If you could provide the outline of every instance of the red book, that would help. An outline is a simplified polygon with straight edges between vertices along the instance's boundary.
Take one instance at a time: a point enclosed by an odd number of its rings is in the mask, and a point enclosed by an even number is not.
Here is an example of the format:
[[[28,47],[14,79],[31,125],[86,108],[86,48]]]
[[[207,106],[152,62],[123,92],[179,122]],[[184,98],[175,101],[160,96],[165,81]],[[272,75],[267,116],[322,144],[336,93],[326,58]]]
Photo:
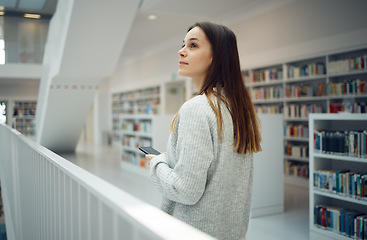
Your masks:
[[[360,85],[359,88],[361,93],[364,93],[365,91],[365,81],[361,80],[363,81],[360,81]]]

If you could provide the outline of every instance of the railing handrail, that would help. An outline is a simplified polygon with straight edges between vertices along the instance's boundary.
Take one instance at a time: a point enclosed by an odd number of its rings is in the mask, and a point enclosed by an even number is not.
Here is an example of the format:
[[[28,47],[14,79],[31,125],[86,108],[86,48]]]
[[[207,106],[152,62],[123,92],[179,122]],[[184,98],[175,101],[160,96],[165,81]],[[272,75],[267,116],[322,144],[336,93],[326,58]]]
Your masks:
[[[135,227],[145,232],[151,232],[153,239],[213,239],[213,238],[202,232],[178,220],[156,208],[129,194],[109,183],[79,167],[67,160],[23,135],[16,130],[4,124],[0,126],[6,128],[18,137],[22,142],[30,147],[39,154],[47,158],[51,164],[56,166],[71,177],[80,184],[106,204],[112,208],[119,216],[124,216],[124,218],[129,218],[131,222],[134,222]]]

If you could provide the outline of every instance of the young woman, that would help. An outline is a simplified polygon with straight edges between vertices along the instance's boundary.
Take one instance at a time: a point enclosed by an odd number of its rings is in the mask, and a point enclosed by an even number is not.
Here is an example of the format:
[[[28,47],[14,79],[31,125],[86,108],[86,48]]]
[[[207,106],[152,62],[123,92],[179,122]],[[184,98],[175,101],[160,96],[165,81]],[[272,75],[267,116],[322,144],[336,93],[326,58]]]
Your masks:
[[[191,99],[184,104],[174,118],[170,127],[171,132],[168,143],[167,152],[159,155],[145,155],[150,161],[150,174],[155,184],[162,193],[163,197],[162,209],[166,212],[183,221],[219,239],[239,239],[245,236],[248,226],[252,193],[253,177],[253,153],[261,151],[261,139],[258,119],[248,92],[243,83],[240,67],[236,38],[233,32],[224,26],[206,22],[200,22],[190,27],[183,42],[182,49],[178,52],[180,57],[178,74],[191,77],[199,92],[197,96]]]

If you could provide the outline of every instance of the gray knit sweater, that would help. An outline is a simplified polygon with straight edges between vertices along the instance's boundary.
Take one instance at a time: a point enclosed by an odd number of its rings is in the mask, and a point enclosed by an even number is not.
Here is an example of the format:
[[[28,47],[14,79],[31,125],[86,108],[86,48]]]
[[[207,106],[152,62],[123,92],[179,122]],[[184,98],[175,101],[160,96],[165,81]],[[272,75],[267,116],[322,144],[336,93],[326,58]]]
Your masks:
[[[229,111],[223,105],[222,110],[223,125],[221,142],[218,136],[216,116],[205,95],[195,96],[181,107],[177,121],[176,133],[170,135],[167,147],[167,155],[162,154],[152,159],[150,171],[151,176],[156,186],[163,194],[162,210],[218,239],[226,239],[237,240],[245,236],[248,227],[253,183],[253,154],[240,154],[233,152],[233,125]]]

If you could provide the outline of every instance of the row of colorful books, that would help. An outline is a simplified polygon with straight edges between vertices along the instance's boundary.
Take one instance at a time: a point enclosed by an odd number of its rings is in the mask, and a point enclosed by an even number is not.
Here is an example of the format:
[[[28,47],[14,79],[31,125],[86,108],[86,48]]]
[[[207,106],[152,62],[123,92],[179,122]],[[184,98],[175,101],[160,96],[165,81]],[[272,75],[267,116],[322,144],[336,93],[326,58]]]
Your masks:
[[[315,130],[314,133],[314,149],[319,152],[329,154],[334,154],[366,158],[367,156],[366,151],[367,147],[367,143],[366,139],[367,131],[333,131]]]
[[[287,143],[285,147],[285,155],[295,157],[302,158],[306,158],[309,156],[309,152],[308,145],[297,145],[289,143]]]
[[[36,108],[34,107],[29,107],[31,108],[25,107],[27,108],[21,107],[18,107],[14,108],[13,112],[13,116],[28,116],[35,115],[36,111]]]
[[[130,147],[132,148],[136,147],[136,137],[134,136],[125,136],[127,135],[123,136],[122,141],[122,145],[126,147]]]
[[[37,106],[37,102],[35,101],[26,101],[22,102],[16,101],[14,104],[14,108],[20,108],[18,107],[27,108],[35,108]]]
[[[35,128],[31,126],[16,126],[15,129],[20,132],[24,135],[28,136],[29,135],[33,135],[34,137],[35,133]]]
[[[367,173],[363,173],[346,170],[340,170],[336,171],[332,170],[315,170],[313,176],[313,186],[320,189],[325,190],[331,193],[334,193],[348,197],[367,201]]]
[[[284,171],[285,175],[292,176],[294,176],[304,178],[308,178],[309,176],[309,169],[308,164],[304,163],[300,163],[291,161],[285,161],[284,167]]]
[[[253,89],[250,90],[250,94],[254,100],[263,100],[267,99],[268,100],[275,99],[279,99],[284,97],[283,91],[283,87],[277,86],[279,87],[270,87],[264,88],[264,87]]]
[[[325,83],[318,83],[316,90],[309,84],[302,84],[286,86],[285,91],[285,97],[293,97],[316,96],[340,96],[348,94],[352,95],[361,94],[366,94],[366,84],[364,80],[358,79],[352,79],[350,80],[346,80],[343,82],[332,82],[327,85],[327,89],[325,89]]]
[[[326,87],[325,83],[321,82],[314,86],[314,87],[308,84],[288,85],[285,88],[285,96],[288,97],[295,97],[318,96],[326,96]],[[251,94],[253,98],[254,99],[270,99],[272,95],[278,97],[276,98],[280,98],[284,96],[283,90],[283,86],[279,86],[275,87],[262,87],[249,90],[253,92]]]
[[[314,208],[314,223],[317,227],[337,233],[351,238],[358,239],[367,239],[367,215],[358,211],[345,209],[339,207],[324,205],[316,205]]]
[[[258,82],[266,82],[280,80],[283,78],[283,73],[282,68],[272,68],[270,69],[254,71],[251,75],[251,79],[249,80],[253,83]]]
[[[122,124],[122,129],[126,131],[139,132],[147,133],[151,133],[152,131],[152,125],[151,121],[139,121],[137,122],[133,120],[124,120]]]
[[[122,145],[126,147],[135,148],[137,149],[139,145],[140,146],[151,146],[152,144],[152,139],[150,138],[138,137],[126,135],[125,134],[122,138]]]
[[[362,94],[367,93],[366,90],[366,85],[365,80],[357,79],[348,79],[341,82],[332,82],[328,84],[327,92],[329,96],[339,96],[347,94]]]
[[[283,106],[281,105],[263,105],[259,106],[257,105],[256,104],[255,109],[258,114],[265,114],[263,113],[270,114],[278,114],[283,112]]]
[[[145,107],[149,104],[153,106],[158,106],[160,103],[160,98],[158,97],[152,97],[154,98],[144,99],[134,100],[128,101],[116,102],[113,106],[117,108],[126,109],[136,108],[141,107]]]
[[[326,70],[325,68],[325,64],[321,62],[317,62],[319,63],[315,63],[305,64],[301,66],[288,66],[288,78],[294,78],[319,75],[325,74]]]
[[[284,131],[284,136],[289,137],[295,137],[308,138],[309,136],[309,129],[307,124],[287,124],[285,128],[284,127],[285,133]]]
[[[116,94],[113,95],[113,99],[114,101],[119,100],[132,100],[141,98],[145,98],[147,96],[159,96],[160,92],[160,87],[158,86],[159,87],[155,87],[143,89],[133,90],[135,91],[124,92]]]
[[[355,57],[351,57],[344,59],[334,61],[330,61],[328,65],[328,73],[331,74],[342,73],[359,70],[365,70],[366,68],[366,54]]]
[[[345,101],[341,103],[330,103],[329,106],[329,112],[332,113],[344,112],[355,113],[367,113],[367,102],[359,102]]]
[[[313,89],[311,85],[309,84],[299,84],[295,85],[287,85],[285,88],[285,96],[288,97],[309,97],[313,96]]]
[[[285,97],[294,97],[317,96],[340,96],[348,94],[349,95],[363,94],[367,94],[366,88],[366,84],[365,80],[357,79],[349,79],[351,80],[346,80],[342,82],[332,82],[326,85],[322,82],[320,82],[314,87],[309,84],[301,84],[287,85],[285,88]],[[265,89],[260,91],[266,91]]]
[[[318,104],[289,104],[284,107],[284,116],[287,118],[308,118],[308,114],[311,113],[322,113],[323,111],[323,109],[322,105]]]

